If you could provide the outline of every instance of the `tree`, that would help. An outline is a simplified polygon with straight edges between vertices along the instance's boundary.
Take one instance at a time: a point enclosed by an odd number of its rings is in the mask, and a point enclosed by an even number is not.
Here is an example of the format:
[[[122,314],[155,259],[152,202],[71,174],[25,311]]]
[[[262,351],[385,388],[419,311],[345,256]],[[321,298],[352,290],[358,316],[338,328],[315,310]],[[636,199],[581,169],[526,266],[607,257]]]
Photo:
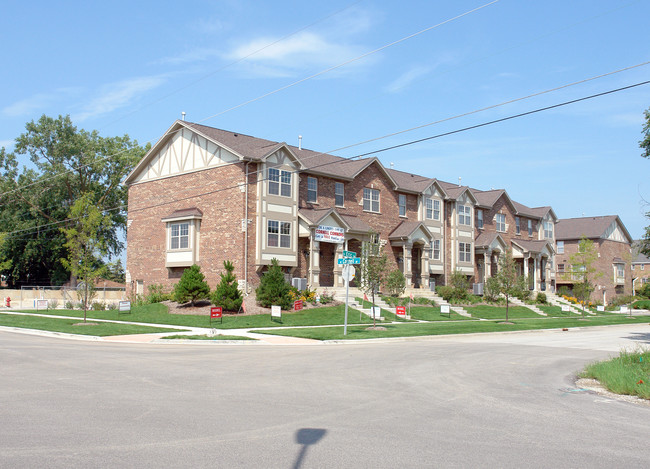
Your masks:
[[[505,321],[508,322],[509,318],[509,298],[517,294],[518,288],[518,282],[517,267],[511,250],[507,250],[499,258],[498,270],[496,276],[497,282],[496,286],[499,292],[505,296],[506,302],[506,314]]]
[[[582,316],[584,319],[585,306],[594,290],[594,286],[593,281],[603,275],[602,272],[598,272],[594,264],[598,258],[598,253],[594,242],[589,239],[582,237],[578,245],[578,251],[569,257],[571,263],[570,276],[575,282],[573,286],[573,294],[582,306]]]
[[[243,300],[241,293],[238,288],[236,276],[234,274],[234,267],[231,261],[224,261],[224,268],[227,272],[220,274],[221,280],[211,298],[212,303],[228,311],[239,311]]]
[[[175,287],[173,293],[174,300],[178,303],[185,303],[190,300],[192,306],[194,306],[196,301],[208,298],[210,293],[210,289],[208,285],[205,281],[205,278],[198,265],[195,264],[184,270],[182,275]]]
[[[75,222],[68,228],[61,228],[61,232],[65,235],[67,241],[64,245],[68,252],[68,258],[61,258],[61,264],[75,277],[81,281],[81,301],[84,311],[84,322],[86,322],[87,311],[96,280],[105,273],[106,267],[101,260],[108,252],[105,238],[99,235],[110,223],[110,217],[104,215],[94,204],[92,194],[88,193],[80,197],[71,208],[69,214],[69,219]]]
[[[363,243],[361,261],[361,275],[360,286],[363,292],[371,295],[372,299],[373,323],[374,328],[376,325],[376,318],[374,313],[375,303],[375,296],[383,282],[386,273],[388,260],[386,255],[382,248],[381,242],[378,234],[370,232],[370,241]]]
[[[105,241],[109,258],[117,256],[123,247],[119,234],[126,226],[127,189],[120,183],[147,151],[127,136],[103,138],[96,131],[88,132],[73,125],[69,116],[53,118],[44,115],[37,121],[26,123],[26,132],[16,138],[15,153],[7,153],[4,148],[0,149],[0,222],[6,231],[17,233],[8,238],[0,253],[12,261],[11,267],[0,272],[5,275],[10,286],[25,284],[61,284],[69,278],[69,274],[59,259],[67,257],[64,234],[57,229],[61,225],[68,230],[75,222],[68,220],[68,212],[78,198],[87,193],[93,193],[93,204],[100,210],[112,209],[110,221],[99,234]],[[32,167],[19,169],[18,156],[29,157]]]
[[[404,275],[401,270],[395,269],[389,273],[386,279],[386,288],[389,294],[393,296],[400,296],[404,293],[406,286],[406,280]]]
[[[639,147],[643,150],[642,157],[650,159],[650,108],[644,112],[645,122],[643,126],[642,133],[644,137],[643,140],[639,141]],[[644,239],[643,239],[640,247],[640,251],[647,256],[650,256],[650,225],[645,230]],[[645,217],[650,218],[650,212],[647,212]]]
[[[284,274],[276,258],[272,258],[272,263],[268,270],[262,277],[259,285],[256,290],[256,298],[258,303],[264,307],[270,307],[273,305],[277,305],[284,309],[290,309],[291,305],[291,300],[289,293],[291,286],[285,279]]]

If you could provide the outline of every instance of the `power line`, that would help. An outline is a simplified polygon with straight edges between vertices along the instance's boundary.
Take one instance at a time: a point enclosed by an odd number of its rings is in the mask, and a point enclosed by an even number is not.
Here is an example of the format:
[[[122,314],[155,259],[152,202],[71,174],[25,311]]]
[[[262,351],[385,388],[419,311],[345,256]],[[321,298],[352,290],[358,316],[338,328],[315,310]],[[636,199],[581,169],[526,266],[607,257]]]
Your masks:
[[[341,159],[350,161],[374,154],[416,144],[450,135],[467,131],[522,117],[599,97],[611,94],[644,85],[650,84],[649,80],[583,97],[544,107],[494,120],[431,136],[399,144]],[[136,212],[167,205],[213,194],[232,189],[238,188],[240,184],[235,184],[199,194],[192,195],[138,208],[131,209],[130,212]],[[46,224],[22,230],[18,230],[5,233],[6,236],[11,237],[15,234],[31,230],[38,230],[69,221],[73,221],[78,219],[70,218],[62,221]],[[112,208],[103,210],[103,213],[109,212],[126,208],[123,204]],[[309,168],[309,170],[334,164],[339,164],[345,161],[340,161],[336,163],[329,162]],[[291,173],[296,174],[301,172],[299,169]],[[246,184],[252,184],[247,181]]]

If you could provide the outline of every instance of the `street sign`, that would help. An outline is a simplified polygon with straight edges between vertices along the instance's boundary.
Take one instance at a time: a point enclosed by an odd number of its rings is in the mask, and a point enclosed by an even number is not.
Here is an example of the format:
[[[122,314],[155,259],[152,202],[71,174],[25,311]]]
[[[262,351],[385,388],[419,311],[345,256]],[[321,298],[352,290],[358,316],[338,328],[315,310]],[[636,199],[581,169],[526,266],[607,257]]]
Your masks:
[[[348,258],[352,258],[357,257],[356,253],[351,251],[345,251],[344,249],[343,253],[343,257]]]
[[[337,264],[339,265],[352,264],[359,265],[361,261],[361,259],[357,257],[347,257],[345,258],[341,258],[337,260]]]
[[[342,270],[342,277],[345,281],[349,282],[353,280],[355,277],[355,269],[352,265],[348,264],[345,264]]]
[[[406,307],[404,306],[396,306],[396,315],[401,317],[404,318],[406,317]]]

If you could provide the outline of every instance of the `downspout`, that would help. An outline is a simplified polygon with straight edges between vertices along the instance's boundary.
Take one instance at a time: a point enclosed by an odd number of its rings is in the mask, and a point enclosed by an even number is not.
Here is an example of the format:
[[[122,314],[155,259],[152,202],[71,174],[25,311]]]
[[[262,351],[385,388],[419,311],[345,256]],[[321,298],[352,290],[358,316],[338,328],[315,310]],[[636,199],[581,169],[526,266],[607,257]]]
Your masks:
[[[249,166],[250,162],[248,160],[246,163],[245,178],[246,176],[245,185],[245,207],[244,230],[244,274],[245,296],[248,296],[248,206],[249,184]]]

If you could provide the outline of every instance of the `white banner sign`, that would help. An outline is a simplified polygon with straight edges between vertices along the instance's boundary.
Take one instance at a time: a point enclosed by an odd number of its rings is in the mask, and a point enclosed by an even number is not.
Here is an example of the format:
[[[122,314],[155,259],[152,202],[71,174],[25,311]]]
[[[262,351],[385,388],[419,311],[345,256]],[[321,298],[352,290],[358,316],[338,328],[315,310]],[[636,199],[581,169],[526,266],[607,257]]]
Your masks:
[[[328,226],[319,225],[315,231],[315,241],[334,243],[343,243],[345,236],[345,232],[343,228]]]

